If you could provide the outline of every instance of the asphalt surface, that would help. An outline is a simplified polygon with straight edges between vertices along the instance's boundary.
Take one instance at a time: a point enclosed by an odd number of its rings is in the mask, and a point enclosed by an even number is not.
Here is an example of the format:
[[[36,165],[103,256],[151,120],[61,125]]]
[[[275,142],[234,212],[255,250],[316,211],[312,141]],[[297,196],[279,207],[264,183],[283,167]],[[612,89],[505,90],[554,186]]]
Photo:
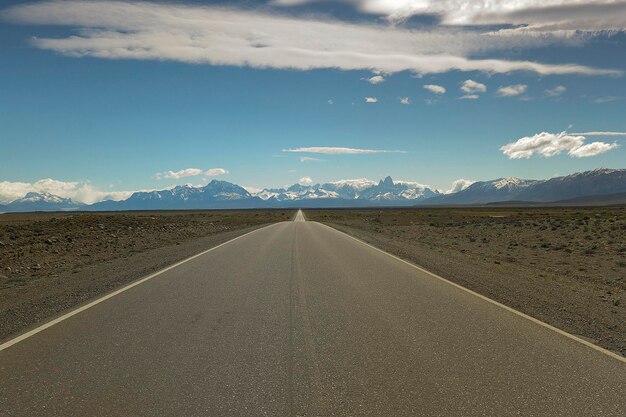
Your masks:
[[[626,363],[558,333],[430,275],[324,225],[305,221],[299,212],[296,221],[275,224],[250,233],[135,286],[0,351],[0,416],[15,416],[479,416],[624,416],[626,408]]]

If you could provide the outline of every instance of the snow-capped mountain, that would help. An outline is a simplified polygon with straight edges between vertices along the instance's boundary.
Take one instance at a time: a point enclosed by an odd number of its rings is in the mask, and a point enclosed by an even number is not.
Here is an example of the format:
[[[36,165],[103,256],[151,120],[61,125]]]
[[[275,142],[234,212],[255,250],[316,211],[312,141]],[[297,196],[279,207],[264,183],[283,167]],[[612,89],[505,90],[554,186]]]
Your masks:
[[[190,209],[211,208],[254,207],[261,205],[262,201],[260,198],[253,196],[243,187],[224,181],[213,180],[204,187],[196,187],[189,185],[177,186],[170,189],[146,192],[135,192],[128,199],[121,201],[105,201],[88,206],[90,210],[138,210],[161,209]]]
[[[391,176],[377,182],[366,179],[342,180],[323,184],[307,185],[295,184],[287,188],[275,189],[265,189],[255,195],[272,205],[280,203],[297,202],[305,206],[311,204],[317,206],[324,205],[341,206],[358,205],[410,205],[416,202],[440,194],[426,186],[415,182],[401,181],[394,182]]]
[[[29,192],[23,197],[15,200],[1,207],[0,206],[0,211],[7,212],[40,211],[60,211],[77,210],[83,207],[84,204],[75,202],[69,198],[65,198],[52,194],[44,192],[43,193]]]
[[[626,169],[601,169],[593,170],[545,180],[529,180],[514,178],[502,178],[490,181],[483,181],[474,183],[463,190],[455,193],[437,196],[424,201],[423,204],[481,204],[495,202],[517,201],[536,202],[551,202],[587,196],[616,194],[626,191]]]
[[[0,207],[0,212],[33,211],[98,210],[207,209],[215,208],[348,207],[389,206],[479,204],[513,201],[536,202],[551,202],[584,198],[580,201],[586,204],[593,201],[593,196],[602,196],[603,201],[613,201],[612,197],[626,192],[626,169],[598,169],[545,180],[529,180],[514,178],[502,178],[494,180],[477,182],[456,193],[443,194],[417,182],[394,181],[390,176],[377,182],[366,179],[345,180],[313,185],[295,184],[286,188],[266,189],[252,194],[242,187],[225,181],[214,180],[202,187],[187,185],[156,191],[133,193],[128,199],[121,201],[107,201],[86,205],[48,193],[31,193]]]

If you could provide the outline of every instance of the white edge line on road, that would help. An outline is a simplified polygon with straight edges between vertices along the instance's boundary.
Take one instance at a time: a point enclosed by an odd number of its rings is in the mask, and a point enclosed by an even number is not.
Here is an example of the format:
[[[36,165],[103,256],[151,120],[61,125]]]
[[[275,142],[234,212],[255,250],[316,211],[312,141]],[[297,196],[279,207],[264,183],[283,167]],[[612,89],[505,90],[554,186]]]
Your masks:
[[[61,322],[104,301],[143,283],[153,278],[214,250],[258,231],[279,223],[274,223],[269,225],[261,227],[229,240],[211,248],[187,258],[136,281],[84,305],[73,310],[57,318],[43,324],[0,345],[0,352],[36,334]]]
[[[626,364],[626,357],[622,356],[583,339],[526,314],[480,294],[433,273],[421,267],[376,247],[368,243],[349,234],[322,223],[314,222],[326,227],[334,231],[342,234],[360,243],[395,259],[407,265],[459,289],[506,310],[512,313],[553,331],[561,335],[578,342],[584,345],[620,361]]]

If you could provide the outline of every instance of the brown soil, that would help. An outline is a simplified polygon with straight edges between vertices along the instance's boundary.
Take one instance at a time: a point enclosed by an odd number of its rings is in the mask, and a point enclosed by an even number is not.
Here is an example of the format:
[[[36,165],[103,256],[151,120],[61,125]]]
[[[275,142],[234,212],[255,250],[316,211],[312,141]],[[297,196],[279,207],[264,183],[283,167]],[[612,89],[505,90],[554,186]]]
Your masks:
[[[294,210],[252,210],[226,211],[133,212],[113,213],[41,213],[0,215],[0,341],[5,339],[57,314],[166,266],[266,224],[293,219]]]
[[[307,220],[321,221],[484,295],[571,333],[581,336],[604,347],[626,356],[626,208],[565,209],[551,208],[531,209],[498,208],[494,209],[476,208],[464,209],[439,208],[431,209],[343,210],[306,210]]]

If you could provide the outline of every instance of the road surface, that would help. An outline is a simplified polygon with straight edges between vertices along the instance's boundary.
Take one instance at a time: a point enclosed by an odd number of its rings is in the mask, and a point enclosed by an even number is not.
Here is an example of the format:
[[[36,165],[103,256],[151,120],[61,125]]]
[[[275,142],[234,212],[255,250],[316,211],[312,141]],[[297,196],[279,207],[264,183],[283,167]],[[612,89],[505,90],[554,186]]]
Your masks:
[[[626,409],[626,363],[444,281],[324,225],[305,221],[300,212],[295,220],[262,228],[170,269],[9,346],[5,344],[0,352],[0,416],[283,416],[623,416]]]

